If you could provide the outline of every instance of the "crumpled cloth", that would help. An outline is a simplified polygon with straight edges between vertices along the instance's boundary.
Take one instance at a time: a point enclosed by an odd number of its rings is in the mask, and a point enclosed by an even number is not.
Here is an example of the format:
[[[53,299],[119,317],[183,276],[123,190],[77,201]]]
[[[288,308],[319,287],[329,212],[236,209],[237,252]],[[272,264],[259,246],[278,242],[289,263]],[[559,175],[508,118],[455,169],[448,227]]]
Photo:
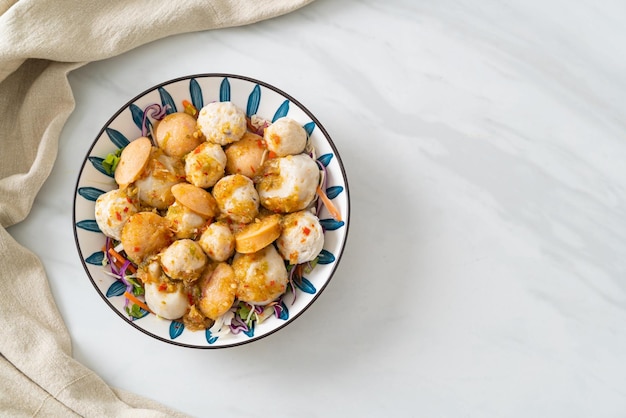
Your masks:
[[[165,407],[154,401],[110,387],[92,371],[72,358],[70,336],[53,299],[42,263],[33,253],[16,242],[5,229],[25,219],[40,188],[51,171],[57,154],[58,139],[63,126],[74,107],[74,100],[67,78],[69,72],[91,61],[100,60],[120,54],[140,45],[174,34],[251,24],[290,12],[307,4],[313,0],[189,0],[167,1],[115,0],[102,1],[82,0],[0,0],[0,286],[0,414],[11,416],[151,416],[184,416],[178,412]]]

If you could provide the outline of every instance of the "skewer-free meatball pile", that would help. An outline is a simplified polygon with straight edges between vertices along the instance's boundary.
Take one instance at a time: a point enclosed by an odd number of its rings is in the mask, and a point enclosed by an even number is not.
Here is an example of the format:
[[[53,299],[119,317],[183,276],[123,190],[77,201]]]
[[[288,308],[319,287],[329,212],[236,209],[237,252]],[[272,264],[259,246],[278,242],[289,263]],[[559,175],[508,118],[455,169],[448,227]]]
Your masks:
[[[278,299],[288,289],[288,266],[312,261],[320,254],[324,241],[323,230],[313,208],[321,174],[316,162],[306,151],[308,136],[303,127],[293,119],[283,117],[270,124],[261,132],[251,132],[245,113],[231,102],[213,102],[194,112],[174,112],[153,123],[152,137],[138,137],[122,150],[114,175],[118,188],[100,196],[95,205],[96,220],[102,232],[113,240],[129,261],[136,265],[136,278],[145,290],[146,304],[154,314],[167,319],[183,321],[192,330],[205,329],[240,302],[256,305],[266,305]]]

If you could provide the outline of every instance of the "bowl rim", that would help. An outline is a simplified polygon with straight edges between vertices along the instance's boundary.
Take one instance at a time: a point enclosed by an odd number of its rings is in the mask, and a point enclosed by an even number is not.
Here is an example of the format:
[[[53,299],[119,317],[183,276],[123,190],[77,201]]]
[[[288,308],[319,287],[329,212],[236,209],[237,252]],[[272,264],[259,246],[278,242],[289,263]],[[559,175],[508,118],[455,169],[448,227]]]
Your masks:
[[[72,226],[76,250],[84,270],[96,292],[112,311],[133,327],[150,337],[175,346],[197,349],[222,349],[243,346],[267,337],[286,327],[293,322],[309,309],[326,288],[334,276],[342,258],[348,240],[351,215],[350,193],[347,175],[342,159],[333,140],[325,128],[311,111],[299,101],[289,94],[269,83],[247,76],[232,73],[210,72],[208,73],[198,73],[172,78],[154,85],[137,94],[123,104],[118,109],[102,126],[88,148],[79,169],[74,188],[72,218]],[[226,78],[237,79],[257,84],[275,92],[292,102],[313,121],[320,130],[337,159],[344,185],[346,196],[346,215],[342,229],[344,237],[330,273],[324,283],[301,310],[291,315],[289,319],[275,328],[260,335],[255,335],[248,339],[227,344],[213,345],[196,345],[184,343],[171,339],[167,339],[153,333],[130,320],[112,304],[100,290],[88,268],[80,246],[78,235],[76,212],[77,198],[80,181],[89,157],[93,149],[112,122],[132,104],[144,96],[160,88],[181,81],[188,80],[196,78]]]

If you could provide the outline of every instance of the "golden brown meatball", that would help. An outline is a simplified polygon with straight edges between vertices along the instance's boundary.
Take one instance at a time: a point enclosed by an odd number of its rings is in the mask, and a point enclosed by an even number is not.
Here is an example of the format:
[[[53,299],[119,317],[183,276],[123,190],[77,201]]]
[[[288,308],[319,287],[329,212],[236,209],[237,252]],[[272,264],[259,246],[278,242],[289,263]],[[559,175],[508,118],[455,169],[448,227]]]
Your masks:
[[[220,263],[209,275],[208,279],[204,280],[201,292],[202,295],[198,303],[198,308],[205,316],[214,320],[228,311],[233,304],[236,296],[238,286],[233,268],[228,263]]]
[[[265,143],[262,137],[248,131],[240,140],[230,145],[224,150],[227,158],[226,169],[226,174],[241,174],[246,176],[252,178],[259,173],[263,160],[263,156],[266,151]]]
[[[151,212],[140,212],[131,216],[125,224],[121,233],[121,242],[128,258],[136,264],[141,264],[148,258],[156,254],[171,243],[173,239],[173,234],[166,219],[155,213]]]
[[[177,112],[166,115],[157,125],[154,132],[156,145],[163,150],[165,154],[176,158],[180,158],[198,146],[203,140],[202,136],[198,131],[196,125],[196,119],[192,116],[183,112]]]

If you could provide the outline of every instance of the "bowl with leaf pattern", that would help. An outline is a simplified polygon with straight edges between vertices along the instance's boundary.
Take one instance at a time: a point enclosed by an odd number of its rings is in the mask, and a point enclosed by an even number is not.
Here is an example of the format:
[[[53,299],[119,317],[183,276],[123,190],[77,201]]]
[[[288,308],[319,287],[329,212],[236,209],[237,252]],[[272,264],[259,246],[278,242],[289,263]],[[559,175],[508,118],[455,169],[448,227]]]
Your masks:
[[[137,95],[121,107],[100,130],[88,151],[81,167],[75,187],[73,220],[75,240],[79,257],[89,279],[104,303],[110,307],[114,316],[147,335],[170,344],[193,348],[221,348],[237,346],[255,341],[281,329],[305,312],[328,285],[336,270],[346,243],[350,216],[349,193],[346,174],[336,147],[328,133],[317,118],[296,99],[268,83],[241,75],[212,73],[186,76],[163,82]],[[280,298],[265,306],[248,305],[235,302],[223,324],[216,324],[204,330],[189,329],[182,320],[167,320],[151,313],[142,296],[140,283],[125,269],[116,266],[107,249],[111,242],[100,229],[95,219],[95,203],[99,196],[117,187],[108,157],[118,154],[132,141],[142,136],[150,135],[150,129],[157,108],[163,114],[185,111],[186,105],[198,110],[212,102],[232,102],[245,112],[248,122],[255,118],[270,123],[284,116],[297,120],[305,130],[314,151],[313,157],[323,173],[324,200],[330,201],[330,212],[326,205],[317,204],[317,215],[324,231],[324,246],[316,259],[296,269],[286,262],[286,267],[289,271],[289,287]]]

